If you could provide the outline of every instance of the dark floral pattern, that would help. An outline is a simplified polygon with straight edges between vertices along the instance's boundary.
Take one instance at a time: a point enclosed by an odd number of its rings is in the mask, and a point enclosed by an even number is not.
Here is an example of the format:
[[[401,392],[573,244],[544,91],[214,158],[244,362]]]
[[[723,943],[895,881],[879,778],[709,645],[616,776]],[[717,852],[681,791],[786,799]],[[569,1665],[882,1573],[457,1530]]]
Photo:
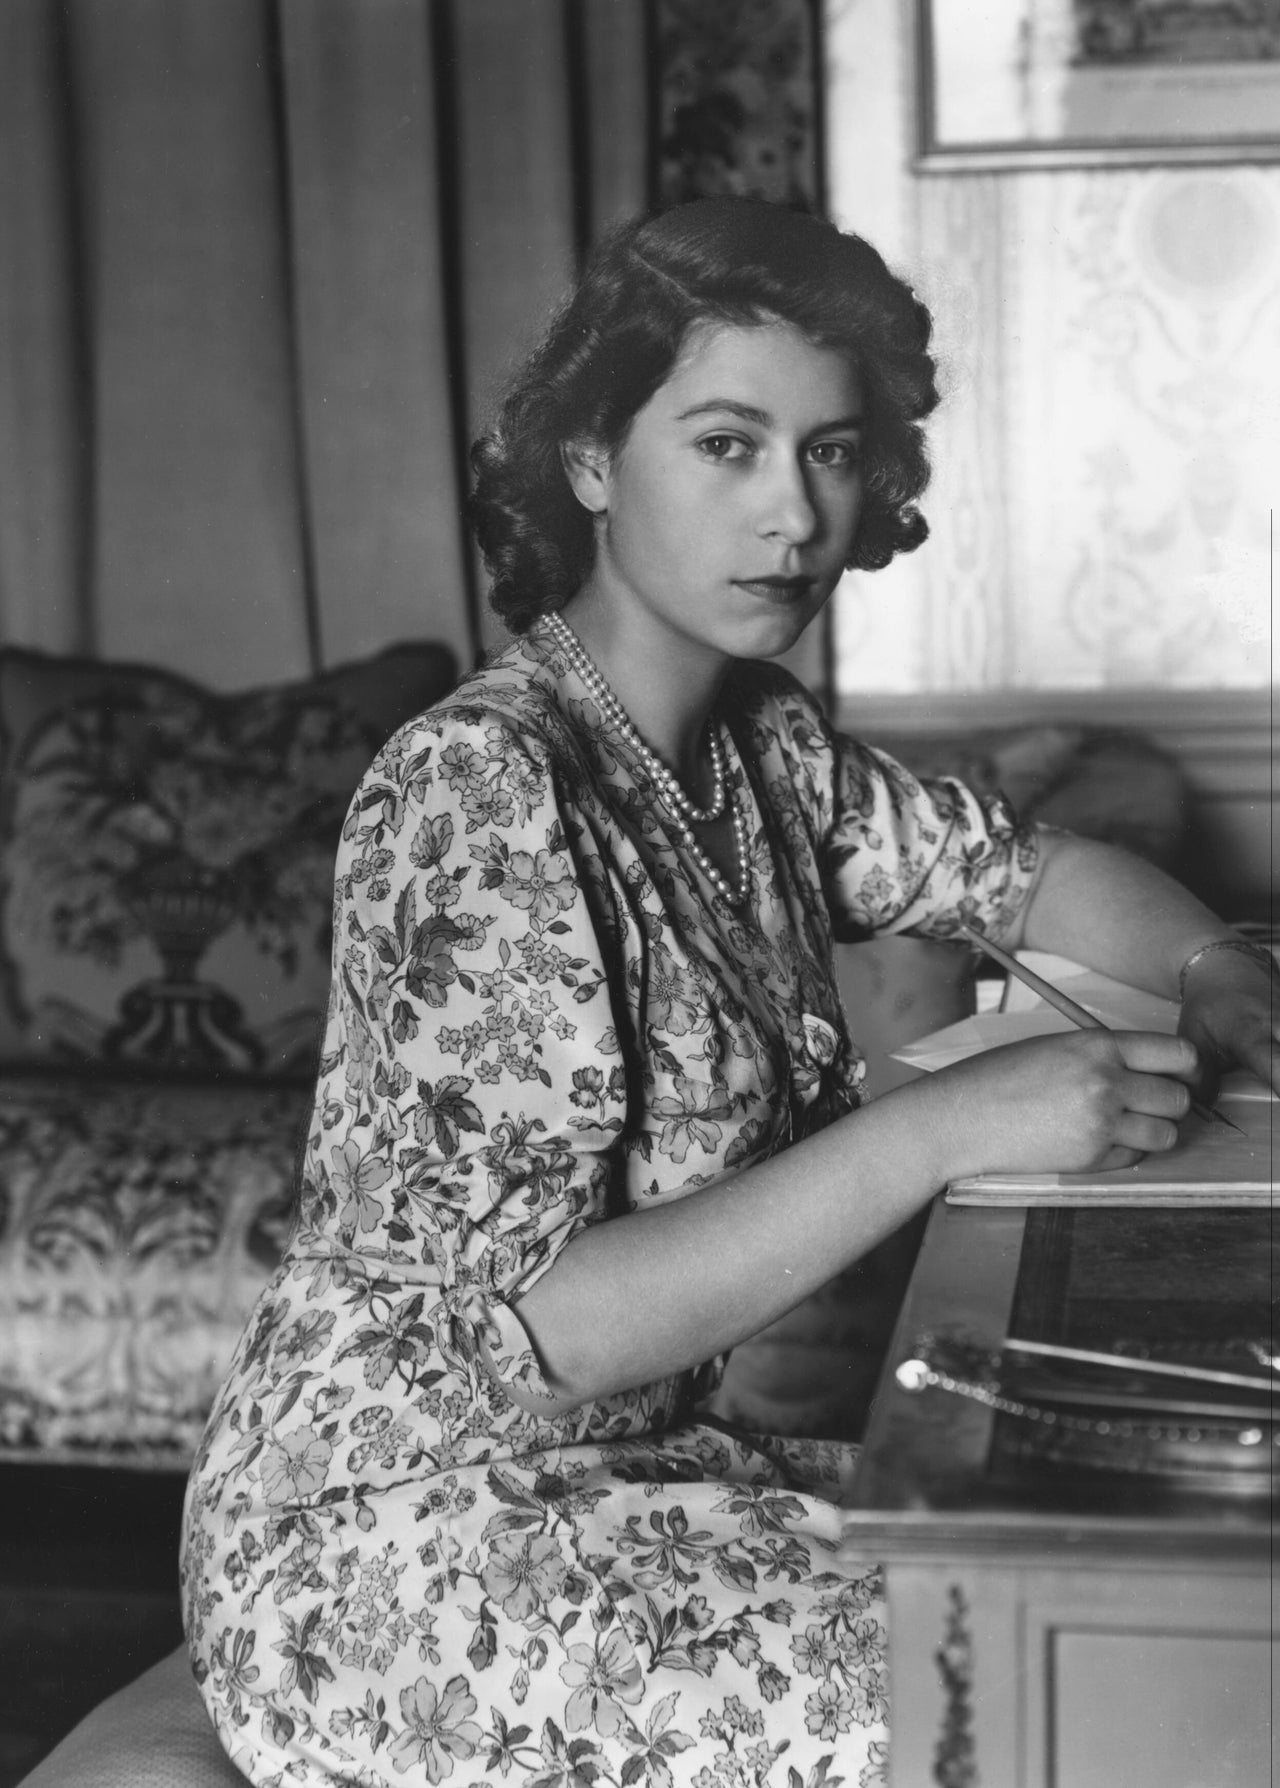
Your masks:
[[[332,858],[350,795],[371,754],[392,729],[451,686],[456,667],[444,647],[410,645],[291,683],[222,696],[157,667],[108,665],[7,648],[0,652],[0,836],[0,1059],[23,1065],[51,1060],[199,1079],[235,1072],[254,1077],[310,1079],[326,997],[330,944]]]
[[[548,1418],[530,1414],[508,1392],[546,1393],[519,1314],[519,1297],[583,1226],[687,1192],[783,1147],[856,1105],[863,1071],[831,976],[832,925],[950,932],[967,912],[999,932],[1026,892],[1036,852],[1003,811],[946,782],[926,789],[892,763],[829,733],[813,703],[783,672],[741,666],[728,691],[733,796],[751,811],[751,895],[738,913],[693,879],[625,748],[602,738],[592,704],[554,648],[536,631],[387,743],[352,802],[337,869],[334,987],[295,1235],[242,1340],[190,1478],[184,1556],[185,1607],[198,1678],[227,1751],[257,1784],[519,1781],[526,1788],[693,1784],[695,1788],[803,1788],[883,1781],[886,1739],[883,1612],[877,1579],[835,1570],[840,1496],[853,1456],[841,1446],[747,1440],[697,1417],[721,1362]]]
[[[240,1330],[280,1257],[292,1216],[295,1161],[310,1107],[306,1089],[123,1083],[29,1074],[0,1082],[0,1447],[47,1461],[93,1459],[187,1470]],[[301,1360],[322,1331],[311,1326],[290,1339]]]
[[[753,196],[814,211],[819,202],[817,9],[811,0],[659,0],[656,7],[659,83],[658,189],[663,205],[724,194]]]

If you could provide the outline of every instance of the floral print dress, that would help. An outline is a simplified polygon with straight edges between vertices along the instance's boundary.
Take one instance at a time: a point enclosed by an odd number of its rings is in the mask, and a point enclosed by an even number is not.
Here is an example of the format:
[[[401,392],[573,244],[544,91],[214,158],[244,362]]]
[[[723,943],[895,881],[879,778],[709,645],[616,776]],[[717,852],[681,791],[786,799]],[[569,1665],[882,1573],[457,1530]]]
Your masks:
[[[548,1418],[526,1410],[545,1387],[518,1310],[520,1296],[585,1226],[685,1195],[764,1158],[857,1105],[862,1071],[831,971],[833,938],[892,930],[947,936],[964,917],[1001,932],[1028,891],[1037,851],[1004,810],[945,780],[924,787],[891,761],[830,731],[812,698],[776,667],[735,665],[725,688],[731,797],[750,812],[750,888],[741,908],[727,906],[681,851],[641,763],[610,733],[558,647],[537,627],[388,742],[364,778],[347,816],[335,887],[334,982],[295,1232],[243,1338],[209,1422],[187,1489],[183,1566],[185,1619],[197,1677],[226,1751],[255,1784],[511,1783],[512,1788],[801,1788],[882,1782],[886,1763],[885,1628],[877,1576],[837,1568],[839,1500],[852,1448],[740,1436],[698,1415],[722,1361]]]

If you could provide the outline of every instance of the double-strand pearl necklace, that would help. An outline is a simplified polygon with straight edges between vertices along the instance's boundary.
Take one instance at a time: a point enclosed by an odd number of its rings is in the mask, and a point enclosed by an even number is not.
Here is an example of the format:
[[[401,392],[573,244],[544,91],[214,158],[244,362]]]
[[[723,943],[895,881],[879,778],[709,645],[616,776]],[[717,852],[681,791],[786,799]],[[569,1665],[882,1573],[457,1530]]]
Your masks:
[[[606,721],[642,760],[650,777],[677,818],[690,824],[708,824],[720,818],[726,806],[726,759],[717,727],[708,722],[708,744],[712,767],[713,789],[711,801],[704,809],[695,804],[667,765],[649,748],[569,623],[556,611],[545,616],[547,626],[592,696]]]
[[[748,824],[739,802],[733,802],[731,813],[737,864],[737,878],[731,884],[698,843],[691,826],[715,822],[724,814],[727,802],[727,762],[719,727],[708,722],[708,745],[713,777],[712,801],[704,808],[694,803],[671,770],[646,743],[569,623],[556,611],[543,616],[546,628],[565,654],[578,677],[590,693],[604,719],[640,760],[653,786],[664,799],[675,820],[675,834],[718,893],[730,905],[738,905],[746,898],[748,875]]]

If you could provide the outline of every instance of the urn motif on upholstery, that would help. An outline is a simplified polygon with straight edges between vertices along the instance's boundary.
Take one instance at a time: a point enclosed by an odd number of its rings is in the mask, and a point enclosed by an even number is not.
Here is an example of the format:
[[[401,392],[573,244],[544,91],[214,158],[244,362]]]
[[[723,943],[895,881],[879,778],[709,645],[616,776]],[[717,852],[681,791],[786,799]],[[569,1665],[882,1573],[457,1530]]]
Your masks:
[[[0,652],[0,838],[0,1063],[60,1062],[184,1075],[236,1074],[303,1079],[311,1074],[328,990],[333,862],[346,807],[362,770],[388,734],[450,687],[454,662],[436,646],[406,646],[304,681],[224,697],[159,669],[91,663],[11,650]]]

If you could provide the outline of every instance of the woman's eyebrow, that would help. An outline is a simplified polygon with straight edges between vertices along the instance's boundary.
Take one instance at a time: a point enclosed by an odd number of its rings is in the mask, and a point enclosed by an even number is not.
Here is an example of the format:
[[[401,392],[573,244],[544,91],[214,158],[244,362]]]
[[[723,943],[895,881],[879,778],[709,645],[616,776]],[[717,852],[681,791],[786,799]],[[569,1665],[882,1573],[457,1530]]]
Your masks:
[[[676,421],[682,421],[706,414],[728,413],[763,427],[770,427],[774,420],[769,412],[733,399],[714,398],[688,408],[677,416]],[[861,413],[822,422],[808,433],[815,434],[842,430],[858,430],[864,425]]]
[[[678,416],[677,420],[681,421],[705,414],[727,412],[764,427],[771,425],[772,418],[768,412],[736,400],[725,398],[713,398],[689,408]]]

